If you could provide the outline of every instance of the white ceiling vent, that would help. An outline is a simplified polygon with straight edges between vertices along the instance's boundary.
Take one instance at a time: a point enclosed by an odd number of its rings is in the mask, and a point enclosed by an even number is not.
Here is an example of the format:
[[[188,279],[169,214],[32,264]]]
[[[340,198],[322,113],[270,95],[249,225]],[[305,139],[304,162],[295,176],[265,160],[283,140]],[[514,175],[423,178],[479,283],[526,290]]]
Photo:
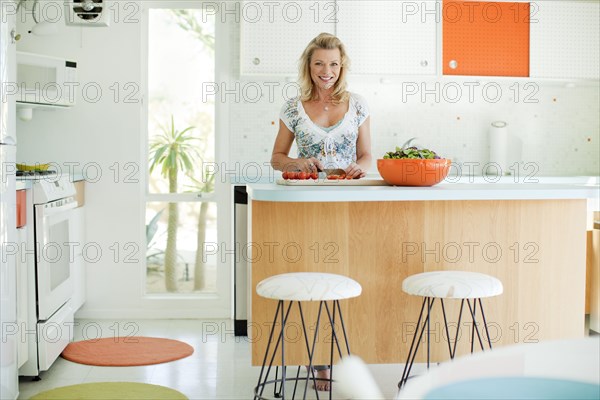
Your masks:
[[[66,15],[66,25],[91,26],[109,26],[109,13],[107,0],[70,0],[65,1]]]

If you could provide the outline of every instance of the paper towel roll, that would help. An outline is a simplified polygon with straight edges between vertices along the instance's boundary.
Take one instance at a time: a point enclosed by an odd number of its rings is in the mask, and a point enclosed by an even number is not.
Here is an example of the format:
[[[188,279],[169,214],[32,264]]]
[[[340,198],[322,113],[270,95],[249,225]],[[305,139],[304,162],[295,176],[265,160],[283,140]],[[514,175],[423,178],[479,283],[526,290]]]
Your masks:
[[[508,132],[507,123],[502,121],[496,121],[491,124],[489,132],[489,162],[493,165],[489,165],[486,172],[493,175],[504,175],[508,173],[507,157],[508,145]]]

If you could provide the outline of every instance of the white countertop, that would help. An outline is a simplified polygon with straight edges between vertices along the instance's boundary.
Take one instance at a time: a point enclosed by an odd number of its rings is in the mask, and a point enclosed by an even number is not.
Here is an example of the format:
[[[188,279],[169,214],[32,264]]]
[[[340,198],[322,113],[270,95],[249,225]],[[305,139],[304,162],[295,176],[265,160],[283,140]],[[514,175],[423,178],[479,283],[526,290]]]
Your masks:
[[[432,187],[355,186],[346,187],[328,186],[284,186],[273,183],[266,183],[248,184],[247,189],[250,199],[257,201],[302,202],[338,202],[361,201],[411,201],[434,200],[531,200],[554,199],[589,199],[593,202],[598,202],[600,197],[599,177],[537,177],[537,183],[525,183],[522,179],[519,183],[511,177],[504,177],[497,182],[493,182],[483,177],[469,177],[454,183],[446,181]]]

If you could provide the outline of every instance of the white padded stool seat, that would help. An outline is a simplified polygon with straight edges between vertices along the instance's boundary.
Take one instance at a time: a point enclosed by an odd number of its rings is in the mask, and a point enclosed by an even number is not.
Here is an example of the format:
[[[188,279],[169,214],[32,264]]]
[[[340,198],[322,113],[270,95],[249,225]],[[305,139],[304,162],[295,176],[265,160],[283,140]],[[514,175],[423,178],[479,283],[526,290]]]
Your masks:
[[[362,289],[360,284],[352,279],[341,275],[325,273],[297,272],[275,275],[263,280],[256,286],[256,293],[262,297],[279,300],[296,301],[321,301],[345,299],[360,296]]]
[[[403,281],[402,290],[411,295],[435,298],[470,299],[484,298],[499,295],[503,292],[503,286],[500,280],[492,276],[481,273],[461,271],[436,271],[432,272],[421,273],[410,276]]]

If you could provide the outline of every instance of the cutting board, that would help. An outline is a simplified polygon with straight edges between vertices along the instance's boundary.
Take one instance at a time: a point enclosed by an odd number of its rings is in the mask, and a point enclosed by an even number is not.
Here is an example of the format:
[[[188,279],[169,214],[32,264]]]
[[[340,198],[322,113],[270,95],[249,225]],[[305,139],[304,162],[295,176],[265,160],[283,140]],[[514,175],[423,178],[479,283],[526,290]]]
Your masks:
[[[324,179],[314,180],[310,179],[306,180],[288,180],[280,179],[275,182],[279,185],[292,186],[336,186],[340,187],[351,186],[387,186],[384,180],[380,179],[352,179],[330,180]]]

